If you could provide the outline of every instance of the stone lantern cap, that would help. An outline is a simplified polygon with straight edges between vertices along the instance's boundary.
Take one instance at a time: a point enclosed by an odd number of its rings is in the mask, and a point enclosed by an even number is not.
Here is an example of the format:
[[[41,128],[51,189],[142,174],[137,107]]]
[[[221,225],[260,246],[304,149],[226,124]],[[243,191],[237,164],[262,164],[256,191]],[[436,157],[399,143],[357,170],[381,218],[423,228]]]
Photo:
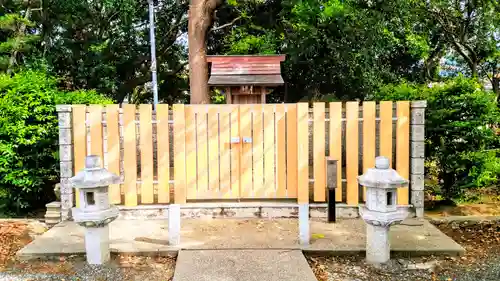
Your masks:
[[[358,177],[358,181],[362,186],[375,188],[388,189],[392,189],[398,187],[405,187],[408,185],[408,181],[399,175],[396,170],[390,168],[390,160],[386,157],[380,156],[375,158],[375,168],[368,169],[366,173]]]
[[[72,186],[78,188],[82,189],[95,188],[99,187],[108,186],[112,184],[120,184],[120,177],[112,173],[101,167],[100,162],[100,157],[96,155],[91,155],[86,157],[85,162],[85,168],[79,172],[73,177],[70,180]]]

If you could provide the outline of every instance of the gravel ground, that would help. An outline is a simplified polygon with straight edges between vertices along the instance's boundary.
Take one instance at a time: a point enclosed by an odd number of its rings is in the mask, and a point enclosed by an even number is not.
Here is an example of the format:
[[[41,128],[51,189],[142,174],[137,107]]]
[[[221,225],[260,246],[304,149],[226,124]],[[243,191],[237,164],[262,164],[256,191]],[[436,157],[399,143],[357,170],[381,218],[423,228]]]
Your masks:
[[[459,243],[466,249],[466,253],[459,257],[422,257],[394,256],[390,263],[381,268],[375,268],[365,263],[364,256],[326,257],[319,257],[309,256],[308,260],[319,281],[352,281],[419,280],[490,281],[500,281],[500,221],[462,221],[447,223],[436,223],[438,228]]]
[[[16,259],[15,253],[37,236],[46,231],[45,225],[34,220],[4,220],[0,222],[0,281],[66,280],[92,281],[117,280],[166,281],[172,280],[175,267],[175,257],[154,257],[119,255],[113,255],[110,263],[106,266],[92,266],[87,264],[84,258],[80,256],[62,257],[56,260],[42,260],[26,262],[20,261]]]
[[[10,281],[59,280],[91,281],[117,280],[166,281],[172,280],[175,266],[175,257],[147,257],[125,256],[113,256],[111,263],[106,266],[102,266],[88,265],[83,257],[74,257],[57,261],[32,261],[28,263],[18,262],[12,265],[3,272],[0,272],[0,281]]]

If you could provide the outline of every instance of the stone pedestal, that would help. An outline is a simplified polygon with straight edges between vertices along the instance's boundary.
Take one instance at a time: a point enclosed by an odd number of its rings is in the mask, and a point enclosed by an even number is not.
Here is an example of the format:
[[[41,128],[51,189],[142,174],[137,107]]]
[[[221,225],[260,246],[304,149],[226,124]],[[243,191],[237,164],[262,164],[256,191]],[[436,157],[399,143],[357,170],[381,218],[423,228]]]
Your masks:
[[[388,262],[390,259],[390,251],[389,232],[389,228],[384,226],[375,226],[367,223],[366,228],[367,239],[366,248],[366,258],[368,263],[375,264],[380,264]]]
[[[56,201],[46,204],[47,212],[46,210],[45,218],[45,222],[48,227],[51,227],[57,224],[61,221],[61,203]]]
[[[91,227],[85,229],[85,246],[87,258],[87,263],[96,265],[103,264],[109,262],[110,258],[109,225],[105,225],[101,227]]]

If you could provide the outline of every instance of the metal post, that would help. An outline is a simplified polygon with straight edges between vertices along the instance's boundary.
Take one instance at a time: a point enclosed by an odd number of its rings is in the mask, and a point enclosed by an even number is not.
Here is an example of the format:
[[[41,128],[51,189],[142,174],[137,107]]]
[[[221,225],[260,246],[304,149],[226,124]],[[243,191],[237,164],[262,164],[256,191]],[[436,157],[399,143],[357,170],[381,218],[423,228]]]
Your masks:
[[[332,223],[336,221],[336,199],[335,195],[337,186],[337,164],[338,160],[329,157],[326,161],[327,184],[327,193],[328,211],[327,209],[328,217],[327,222]]]
[[[149,11],[150,33],[151,56],[151,64],[152,82],[152,86],[154,102],[154,106],[153,107],[156,112],[156,107],[158,103],[158,98],[157,75],[157,65],[156,58],[155,33],[154,10],[153,0],[148,0]]]

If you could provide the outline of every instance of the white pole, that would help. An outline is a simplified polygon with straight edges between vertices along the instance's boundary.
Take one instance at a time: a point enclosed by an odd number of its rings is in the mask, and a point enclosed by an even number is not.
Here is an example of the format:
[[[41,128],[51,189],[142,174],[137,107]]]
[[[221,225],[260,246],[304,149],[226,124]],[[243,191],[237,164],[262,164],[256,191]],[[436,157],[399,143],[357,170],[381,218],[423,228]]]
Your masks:
[[[156,110],[156,107],[158,103],[158,98],[157,75],[157,65],[156,61],[155,30],[154,13],[154,9],[153,0],[148,0],[149,10],[149,20],[150,34],[151,56],[151,64],[152,82],[152,86],[154,102],[154,110]]]

